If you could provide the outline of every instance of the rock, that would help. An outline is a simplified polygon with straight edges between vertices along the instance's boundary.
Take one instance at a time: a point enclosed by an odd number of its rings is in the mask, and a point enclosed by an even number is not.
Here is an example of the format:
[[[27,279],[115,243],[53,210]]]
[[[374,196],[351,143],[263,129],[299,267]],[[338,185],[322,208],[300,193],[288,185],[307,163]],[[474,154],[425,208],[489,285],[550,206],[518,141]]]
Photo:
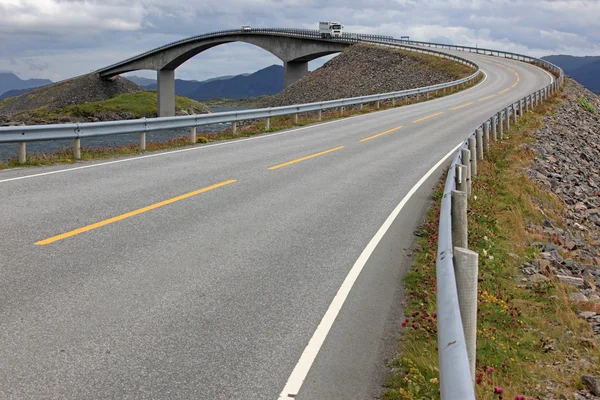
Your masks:
[[[572,293],[569,295],[569,299],[573,301],[587,302],[588,300],[588,299],[584,294],[579,292],[574,292],[576,293]]]
[[[548,282],[550,279],[547,277],[543,275],[538,273],[539,274],[535,274],[530,277],[529,280],[530,281],[534,283],[541,283]]]
[[[562,275],[556,275],[557,278],[563,283],[583,288],[585,285],[584,280],[581,278],[574,277]]]
[[[590,390],[591,393],[597,396],[600,396],[600,385],[598,380],[600,379],[600,378],[592,376],[583,376],[582,375],[581,380],[585,387]]]
[[[585,319],[589,319],[596,316],[597,314],[597,313],[590,311],[583,311],[578,313],[579,316]]]

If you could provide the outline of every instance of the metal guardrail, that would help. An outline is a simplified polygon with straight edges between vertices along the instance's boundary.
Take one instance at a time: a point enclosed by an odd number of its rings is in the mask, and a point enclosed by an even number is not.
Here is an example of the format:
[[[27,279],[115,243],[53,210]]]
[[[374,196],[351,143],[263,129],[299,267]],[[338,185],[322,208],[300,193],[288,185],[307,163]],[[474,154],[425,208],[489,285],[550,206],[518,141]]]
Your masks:
[[[457,189],[456,178],[456,166],[462,163],[461,150],[467,148],[468,138],[478,138],[477,131],[482,130],[489,132],[490,128],[502,137],[502,124],[509,124],[511,116],[515,122],[517,111],[521,116],[527,111],[547,99],[549,94],[555,93],[564,82],[564,74],[562,69],[544,61],[525,56],[506,53],[514,56],[518,56],[520,60],[532,62],[545,67],[559,76],[549,85],[528,95],[500,110],[485,121],[471,133],[458,151],[450,167],[445,184],[441,205],[438,235],[438,252],[436,264],[437,288],[438,346],[441,399],[475,399],[473,384],[467,352],[467,346],[460,311],[453,257],[451,193]],[[460,46],[452,46],[466,49],[470,49]]]

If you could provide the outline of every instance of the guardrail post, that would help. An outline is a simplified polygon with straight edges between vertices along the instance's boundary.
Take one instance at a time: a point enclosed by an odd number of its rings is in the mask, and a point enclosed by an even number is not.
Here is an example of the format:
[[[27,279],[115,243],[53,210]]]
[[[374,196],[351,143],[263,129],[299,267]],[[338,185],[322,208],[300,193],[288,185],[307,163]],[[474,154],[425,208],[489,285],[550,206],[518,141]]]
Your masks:
[[[265,123],[265,130],[269,130],[270,128],[270,118],[266,118]]]
[[[466,166],[461,164],[457,164],[455,170],[456,190],[464,192],[468,194],[468,181],[467,183],[468,173],[467,168]]]
[[[376,108],[379,109],[380,109],[380,103],[379,99],[376,103]]]
[[[498,134],[498,138],[499,140],[503,140],[503,111],[499,111],[498,114],[498,120],[499,118],[498,125],[498,130],[499,130]]]
[[[484,145],[483,144],[483,135],[482,130],[478,128],[476,131],[476,144],[477,156],[477,160],[483,160],[484,157],[483,152]]]
[[[18,160],[19,164],[24,164],[26,161],[26,142],[19,142],[18,147]]]
[[[417,92],[416,98],[416,102],[419,102],[420,96],[419,92],[418,94]]]
[[[484,149],[483,149],[486,154],[489,153],[489,138],[490,140],[489,129],[490,131],[487,121],[483,124],[483,145]],[[490,119],[490,123],[492,123],[492,122]]]
[[[493,141],[497,141],[498,140],[497,131],[498,122],[500,121],[499,114],[499,112],[497,115],[492,117],[491,119],[492,125],[492,137]]]
[[[189,131],[189,139],[190,143],[196,143],[197,141],[197,127],[193,126],[195,127],[191,127]]]
[[[232,124],[232,133],[234,136],[237,132],[237,121],[234,121]]]
[[[361,103],[360,106],[360,111],[363,111],[363,103]]]
[[[396,105],[396,98],[392,98],[392,107],[395,107]]]
[[[318,113],[318,121],[322,121],[322,110],[319,110]]]
[[[468,248],[468,232],[467,209],[468,194],[464,191],[452,190],[451,195],[451,214],[452,236],[452,244],[453,248],[457,247]],[[463,166],[456,166],[462,169],[466,168]]]
[[[529,113],[530,107],[530,101],[531,97],[530,95],[525,98],[525,112],[528,113]]]
[[[344,116],[344,107],[342,107],[344,106],[340,107],[340,116]]]
[[[146,132],[142,132],[140,133],[139,142],[139,146],[142,151],[145,151],[146,149]]]
[[[477,149],[476,140],[473,136],[468,139],[468,145],[470,153],[470,156],[471,170],[470,174],[472,178],[477,175]]]
[[[81,159],[81,155],[80,138],[76,138],[73,142],[73,156],[75,160],[79,160]]]
[[[409,95],[405,96],[405,104],[409,104],[409,96],[407,96]]]
[[[469,149],[465,148],[461,149],[461,163],[466,169],[466,175],[467,194],[470,196],[472,192],[472,183],[471,158],[471,154]]]
[[[516,124],[518,122],[517,109],[516,104],[518,103],[513,103],[512,108],[512,118],[514,123]]]
[[[299,113],[295,113],[294,116],[294,124],[297,125],[298,123],[298,117],[299,119],[298,114]]]
[[[506,119],[506,129],[507,131],[510,130],[510,118],[509,107],[506,107],[505,111]]]
[[[465,339],[473,382],[475,379],[476,343],[477,311],[478,271],[478,254],[465,248],[458,247],[454,247],[454,268],[455,272],[460,313],[465,336]]]

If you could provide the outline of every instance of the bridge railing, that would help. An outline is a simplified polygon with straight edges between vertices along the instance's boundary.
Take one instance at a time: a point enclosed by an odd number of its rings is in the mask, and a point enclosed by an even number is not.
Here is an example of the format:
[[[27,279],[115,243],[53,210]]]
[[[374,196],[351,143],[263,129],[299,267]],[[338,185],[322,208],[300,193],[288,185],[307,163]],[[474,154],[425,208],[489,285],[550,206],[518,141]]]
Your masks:
[[[151,132],[182,128],[190,128],[190,140],[195,142],[195,134],[197,127],[222,123],[231,123],[236,124],[241,121],[265,119],[269,120],[271,117],[313,112],[320,112],[333,109],[341,109],[345,107],[390,100],[393,102],[411,97],[426,96],[430,93],[464,86],[478,77],[481,72],[476,64],[461,57],[445,53],[432,49],[423,49],[401,44],[383,43],[376,40],[377,36],[368,35],[368,39],[360,37],[355,40],[374,44],[408,49],[414,51],[431,54],[449,59],[471,66],[476,71],[469,76],[455,81],[424,87],[380,94],[311,103],[288,106],[184,116],[152,118],[103,122],[21,126],[0,127],[0,143],[19,143],[18,160],[23,164],[26,160],[26,142],[73,139],[74,159],[80,158],[80,139],[94,137],[136,133],[140,133],[140,148],[145,149],[146,133]],[[285,30],[290,34],[296,35],[300,34],[317,35],[319,31]],[[282,30],[263,30],[265,31],[281,33]]]

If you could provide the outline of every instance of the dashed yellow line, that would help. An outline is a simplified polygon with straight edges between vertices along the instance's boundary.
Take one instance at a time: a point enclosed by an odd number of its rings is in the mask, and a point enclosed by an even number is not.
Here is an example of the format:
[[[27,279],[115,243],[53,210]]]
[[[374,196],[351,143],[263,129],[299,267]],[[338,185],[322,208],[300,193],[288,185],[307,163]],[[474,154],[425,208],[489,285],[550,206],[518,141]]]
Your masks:
[[[399,126],[394,128],[393,128],[384,132],[379,133],[372,136],[361,139],[360,142],[365,142],[372,139],[382,136],[387,134],[398,130],[402,128],[403,128],[403,126]]]
[[[502,94],[510,90],[510,88],[508,88],[504,90],[498,93],[498,94]]]
[[[469,102],[471,103],[467,103],[450,109],[452,110],[456,110],[460,109],[464,107],[470,106],[471,105],[475,103],[473,102]]]
[[[344,146],[341,146],[334,148],[317,153],[300,158],[287,162],[273,166],[268,168],[268,170],[273,170],[294,164],[303,161],[317,157],[326,154],[339,150],[344,148]]]
[[[438,113],[430,115],[420,119],[413,121],[413,123],[417,123],[428,119],[431,118],[444,114],[444,112],[438,112]]]
[[[89,231],[99,228],[106,225],[111,224],[154,209],[203,193],[236,182],[236,180],[228,180],[223,182],[210,186],[191,192],[142,208],[114,217],[61,234],[35,243],[37,245],[46,245]]]
[[[495,93],[494,95],[491,95],[478,100],[479,102],[484,101],[491,98],[495,97]]]
[[[516,82],[510,87],[513,88],[518,85],[518,82]]]

